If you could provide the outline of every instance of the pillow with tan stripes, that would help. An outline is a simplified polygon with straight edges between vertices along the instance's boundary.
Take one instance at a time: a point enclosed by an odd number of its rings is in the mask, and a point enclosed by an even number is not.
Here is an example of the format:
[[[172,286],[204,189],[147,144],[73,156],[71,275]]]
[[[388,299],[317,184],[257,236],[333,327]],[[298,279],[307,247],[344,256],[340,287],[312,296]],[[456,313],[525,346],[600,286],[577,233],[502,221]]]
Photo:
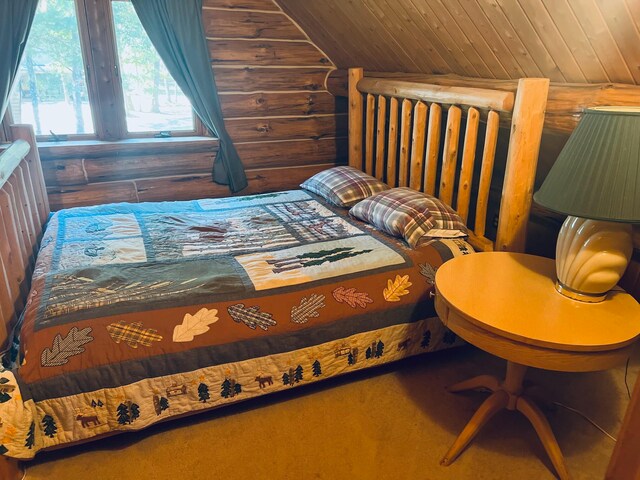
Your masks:
[[[299,186],[304,189],[321,196],[328,201],[333,204],[340,207],[350,207],[354,205],[358,202],[372,195],[390,188],[389,186],[375,178],[355,168],[348,166],[339,166],[322,171],[308,179]]]
[[[432,238],[454,238],[468,236],[468,231],[464,222],[453,209],[438,199],[425,193],[419,192],[407,187],[399,187],[390,189],[367,198],[356,204],[348,213],[354,217],[368,223],[393,236],[404,238],[410,246],[415,247],[421,238],[425,236]]]

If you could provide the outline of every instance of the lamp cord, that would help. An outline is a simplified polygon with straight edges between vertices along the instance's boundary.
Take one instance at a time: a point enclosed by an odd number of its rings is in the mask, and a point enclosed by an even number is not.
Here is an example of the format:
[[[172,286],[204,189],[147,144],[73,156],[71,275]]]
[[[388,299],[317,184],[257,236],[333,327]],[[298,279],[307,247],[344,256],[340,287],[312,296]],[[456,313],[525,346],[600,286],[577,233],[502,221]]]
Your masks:
[[[615,437],[614,437],[596,423],[590,418],[586,415],[580,411],[574,408],[568,406],[554,400],[553,404],[564,408],[572,412],[577,414],[582,417],[590,423],[613,441],[617,441]],[[629,400],[631,397],[630,389],[627,380],[628,374],[628,369],[631,357],[628,357],[625,366],[624,381],[628,396]]]
[[[631,399],[631,395],[629,386],[627,380],[628,369],[631,357],[628,357],[626,363],[625,368],[624,381],[628,396],[629,399]]]
[[[586,420],[608,437],[615,442],[618,440],[605,430],[589,417],[580,411],[576,409],[556,401],[553,402],[553,404],[564,408],[572,412],[577,414]]]

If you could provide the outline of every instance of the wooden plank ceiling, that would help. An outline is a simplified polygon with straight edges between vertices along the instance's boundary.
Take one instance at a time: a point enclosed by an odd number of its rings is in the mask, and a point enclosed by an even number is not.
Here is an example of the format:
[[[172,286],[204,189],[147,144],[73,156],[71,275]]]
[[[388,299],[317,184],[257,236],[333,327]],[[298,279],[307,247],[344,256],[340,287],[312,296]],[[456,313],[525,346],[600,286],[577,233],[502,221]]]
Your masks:
[[[359,66],[376,71],[397,71],[445,74],[453,73],[465,76],[502,79],[543,76],[557,82],[595,83],[612,82],[640,84],[640,0],[316,0],[312,2],[296,0],[277,0],[278,4],[292,17],[339,68]]]

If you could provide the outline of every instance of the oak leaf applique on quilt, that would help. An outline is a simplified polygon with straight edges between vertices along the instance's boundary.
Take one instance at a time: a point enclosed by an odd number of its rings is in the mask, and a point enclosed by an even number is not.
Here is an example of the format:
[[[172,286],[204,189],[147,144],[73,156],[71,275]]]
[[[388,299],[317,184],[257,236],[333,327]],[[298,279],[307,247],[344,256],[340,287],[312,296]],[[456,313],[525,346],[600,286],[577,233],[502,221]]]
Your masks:
[[[319,310],[325,306],[324,302],[326,297],[323,295],[317,294],[313,294],[308,297],[303,297],[299,305],[291,307],[291,322],[300,324],[307,323],[312,318],[317,318],[319,315]]]
[[[173,342],[188,342],[193,341],[194,337],[205,333],[210,329],[209,325],[218,321],[219,317],[217,316],[218,310],[214,309],[210,310],[203,308],[193,315],[186,313],[182,323],[175,326],[173,333]]]
[[[237,323],[243,323],[251,329],[256,329],[257,326],[266,331],[270,326],[274,326],[278,323],[273,318],[272,314],[265,312],[260,312],[260,306],[245,307],[241,302],[240,304],[229,306],[227,310],[232,319]]]
[[[435,277],[437,269],[428,263],[419,264],[419,268],[420,274],[426,278],[427,283],[432,284],[430,285],[435,285]]]
[[[54,338],[51,349],[45,348],[41,355],[41,365],[44,367],[52,367],[67,364],[69,357],[81,354],[85,351],[84,345],[94,340],[92,336],[88,335],[92,332],[92,327],[87,327],[81,330],[76,327],[72,327],[69,332],[64,338],[58,333]]]
[[[358,306],[362,308],[366,308],[368,304],[373,303],[373,301],[366,292],[360,292],[356,291],[356,288],[346,288],[341,286],[333,290],[332,294],[335,300],[340,303],[345,303],[352,308],[356,308]]]
[[[388,279],[387,283],[387,287],[383,291],[383,296],[386,301],[391,302],[396,302],[400,301],[400,297],[409,294],[408,288],[413,284],[409,280],[409,275],[399,276],[401,275],[396,275],[395,280]]]

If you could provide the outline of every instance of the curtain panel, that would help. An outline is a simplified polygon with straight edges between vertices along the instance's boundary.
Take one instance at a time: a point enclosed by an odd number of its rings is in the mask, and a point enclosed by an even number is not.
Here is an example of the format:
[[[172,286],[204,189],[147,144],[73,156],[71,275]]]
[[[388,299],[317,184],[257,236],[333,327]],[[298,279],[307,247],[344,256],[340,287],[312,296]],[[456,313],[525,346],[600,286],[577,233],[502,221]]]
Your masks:
[[[0,0],[0,43],[2,50],[0,57],[0,120],[3,118],[9,103],[9,98],[20,64],[39,0]]]
[[[208,48],[202,23],[202,0],[132,0],[133,5],[144,28],[171,75],[191,102],[196,113],[207,128],[219,139],[220,147],[215,160],[212,174],[214,182],[229,185],[231,192],[239,191],[248,186],[243,166],[231,139],[226,131],[210,61]]]

